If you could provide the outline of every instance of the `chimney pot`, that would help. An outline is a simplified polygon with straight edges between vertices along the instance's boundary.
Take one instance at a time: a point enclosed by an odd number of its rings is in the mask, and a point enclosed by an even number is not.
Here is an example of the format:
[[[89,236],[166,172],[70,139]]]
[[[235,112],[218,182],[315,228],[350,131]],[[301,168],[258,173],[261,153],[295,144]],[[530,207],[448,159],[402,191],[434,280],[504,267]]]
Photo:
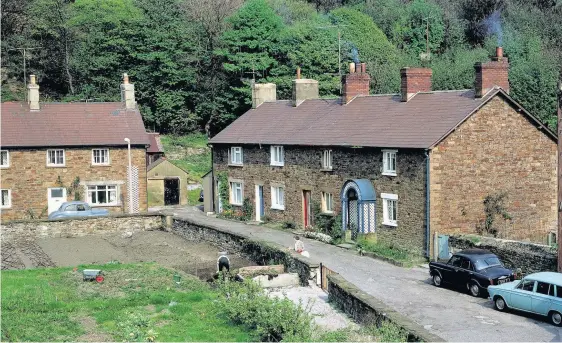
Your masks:
[[[428,68],[402,68],[401,71],[401,99],[404,103],[411,99],[412,96],[419,92],[430,92],[432,89],[432,70]]]
[[[496,58],[497,56],[500,60],[503,56],[503,48],[501,47],[496,47]]]
[[[349,72],[350,74],[355,73],[355,63],[349,63]]]
[[[27,97],[29,108],[34,111],[40,110],[40,104],[39,85],[37,85],[36,80],[36,76],[34,75],[30,75],[30,84],[27,85],[28,90],[28,97]]]
[[[301,77],[301,70],[300,66],[297,66],[297,77],[295,78],[300,79]]]
[[[366,63],[361,63],[361,73],[366,73]]]
[[[125,104],[125,108],[128,109],[136,109],[136,105],[134,85],[129,83],[129,78],[128,76],[125,72],[123,75],[123,84],[121,84],[121,101]]]

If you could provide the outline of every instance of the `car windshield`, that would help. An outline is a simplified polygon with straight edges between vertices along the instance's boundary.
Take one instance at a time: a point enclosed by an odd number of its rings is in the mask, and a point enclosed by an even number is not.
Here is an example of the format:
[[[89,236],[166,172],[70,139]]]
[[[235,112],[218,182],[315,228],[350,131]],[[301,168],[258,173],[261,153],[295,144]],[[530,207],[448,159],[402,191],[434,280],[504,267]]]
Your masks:
[[[495,256],[485,256],[487,257],[483,257],[475,259],[474,260],[474,265],[477,270],[480,270],[488,268],[494,266],[502,266],[502,264],[499,259]]]

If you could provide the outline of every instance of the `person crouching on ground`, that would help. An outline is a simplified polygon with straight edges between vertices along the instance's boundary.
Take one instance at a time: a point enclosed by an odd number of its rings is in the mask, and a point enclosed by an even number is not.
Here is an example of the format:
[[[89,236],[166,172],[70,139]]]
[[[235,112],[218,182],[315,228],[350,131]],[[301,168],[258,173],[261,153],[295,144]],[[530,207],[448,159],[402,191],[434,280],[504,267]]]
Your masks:
[[[301,241],[299,236],[294,236],[295,241],[294,245],[294,249],[297,253],[301,254],[306,257],[310,257],[309,253],[308,252],[304,250],[304,243]]]

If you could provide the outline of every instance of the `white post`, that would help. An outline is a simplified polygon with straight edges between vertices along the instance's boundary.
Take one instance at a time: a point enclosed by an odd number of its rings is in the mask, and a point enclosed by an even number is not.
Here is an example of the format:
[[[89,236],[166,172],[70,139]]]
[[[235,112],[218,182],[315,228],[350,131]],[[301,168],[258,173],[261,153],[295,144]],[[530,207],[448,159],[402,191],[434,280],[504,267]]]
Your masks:
[[[132,171],[131,154],[130,139],[125,137],[124,141],[126,141],[128,145],[128,196],[129,214],[133,213],[132,194]]]

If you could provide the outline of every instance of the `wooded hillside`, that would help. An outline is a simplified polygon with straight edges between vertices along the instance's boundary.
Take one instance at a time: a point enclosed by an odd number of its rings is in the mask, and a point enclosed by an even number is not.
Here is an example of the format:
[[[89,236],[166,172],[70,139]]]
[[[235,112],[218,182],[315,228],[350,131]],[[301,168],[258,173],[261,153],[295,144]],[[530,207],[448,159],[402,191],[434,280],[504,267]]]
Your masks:
[[[473,88],[474,62],[487,61],[497,45],[502,45],[510,61],[511,95],[531,112],[554,128],[556,124],[556,87],[562,62],[562,0],[315,0],[156,0],[3,0],[2,5],[2,101],[24,100],[22,48],[35,48],[26,52],[27,74],[37,74],[43,99],[62,101],[101,101],[118,100],[122,73],[127,72],[136,88],[136,94],[147,128],[162,132],[181,134],[200,131],[212,136],[251,107],[249,81],[277,83],[279,99],[289,98],[296,67],[300,65],[304,77],[319,80],[321,96],[338,96],[340,91],[338,49],[341,45],[341,70],[345,73],[347,63],[354,60],[365,62],[372,79],[372,93],[394,93],[399,91],[399,68],[406,66],[427,66],[433,68],[433,87],[437,90]],[[338,45],[338,31],[342,39]]]

